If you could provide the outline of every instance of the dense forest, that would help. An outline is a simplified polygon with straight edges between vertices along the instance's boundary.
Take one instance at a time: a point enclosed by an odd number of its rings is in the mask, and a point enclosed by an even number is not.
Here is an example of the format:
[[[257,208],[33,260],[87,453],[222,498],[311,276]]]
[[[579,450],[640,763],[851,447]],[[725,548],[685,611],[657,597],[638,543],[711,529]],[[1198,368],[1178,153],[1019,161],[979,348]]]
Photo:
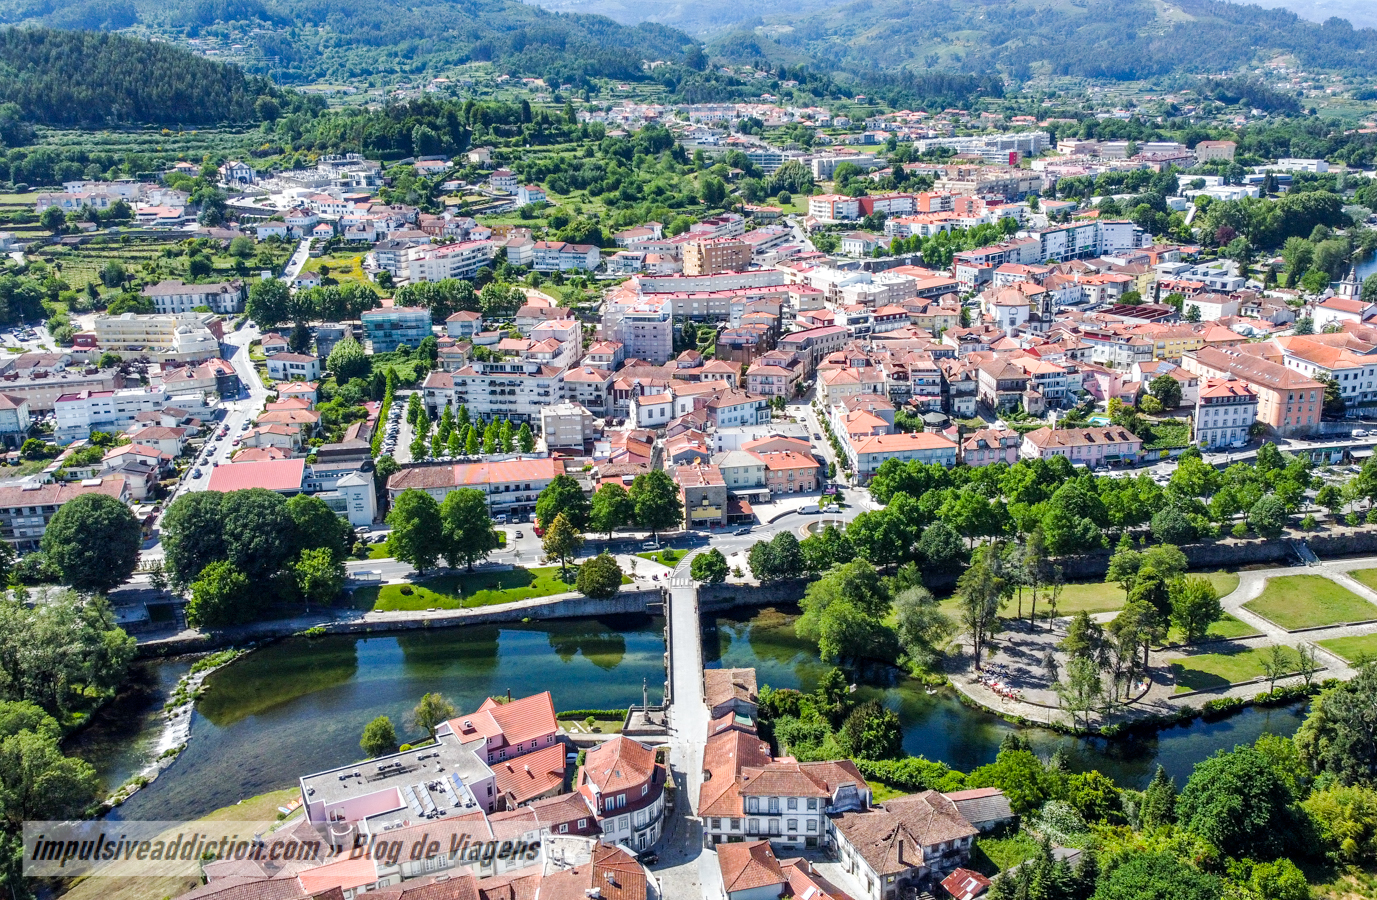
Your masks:
[[[470,61],[490,61],[512,74],[541,75],[556,83],[582,84],[590,77],[643,78],[642,60],[678,60],[691,40],[673,29],[651,24],[627,27],[600,16],[556,14],[511,0],[387,0],[363,5],[335,0],[95,0],[0,0],[0,22],[86,29],[119,29],[137,26],[188,36],[226,37],[256,49],[255,66],[291,82],[318,78],[363,79],[372,75],[436,72]]]
[[[750,55],[787,59],[802,54],[816,60],[834,60],[837,68],[859,74],[875,70],[950,69],[979,74],[1001,71],[1021,80],[1038,72],[1097,78],[1136,79],[1179,73],[1210,73],[1234,69],[1279,53],[1294,53],[1306,69],[1368,71],[1377,59],[1377,29],[1354,30],[1345,20],[1332,19],[1321,25],[1302,20],[1293,13],[1213,0],[1180,0],[1172,5],[1192,18],[1148,0],[1099,0],[1070,4],[1036,0],[858,0],[800,17],[791,14],[786,5],[751,6],[751,15],[764,15],[764,26]],[[713,47],[728,52],[743,43],[737,36]]]
[[[240,69],[215,62],[166,44],[149,42],[115,34],[31,28],[0,29],[0,104],[15,104],[23,121],[58,126],[100,127],[118,125],[198,126],[258,120],[255,104],[261,96],[279,94],[268,80],[246,76]]]

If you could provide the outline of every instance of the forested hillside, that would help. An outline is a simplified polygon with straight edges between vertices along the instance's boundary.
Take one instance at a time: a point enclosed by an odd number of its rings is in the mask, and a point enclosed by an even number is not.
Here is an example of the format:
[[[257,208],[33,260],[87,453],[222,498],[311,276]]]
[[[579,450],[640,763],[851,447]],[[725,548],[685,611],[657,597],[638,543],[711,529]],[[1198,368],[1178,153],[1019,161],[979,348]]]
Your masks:
[[[629,28],[599,16],[558,14],[509,0],[385,0],[363,4],[331,0],[37,0],[0,0],[0,22],[86,29],[119,29],[137,26],[194,36],[213,28],[218,35],[228,33],[265,59],[263,69],[290,81],[365,78],[374,74],[400,74],[440,70],[470,61],[492,61],[511,73],[543,75],[557,83],[579,83],[590,77],[643,78],[642,60],[679,60],[691,41],[678,31],[651,23]]]
[[[835,57],[844,68],[952,67],[969,72],[1003,71],[1020,78],[1039,73],[1129,80],[1175,73],[1222,72],[1281,53],[1294,53],[1307,68],[1365,70],[1377,59],[1377,30],[1355,30],[1345,22],[1311,23],[1285,11],[1207,0],[1177,0],[1170,6],[1146,0],[1090,0],[1084,3],[1031,0],[861,0],[765,29],[781,47],[818,58]]]
[[[256,120],[255,104],[261,95],[278,93],[266,79],[246,77],[240,69],[218,63],[166,44],[149,42],[107,33],[8,28],[0,31],[0,103],[15,103],[23,121],[48,125],[96,127],[118,125],[196,126]]]

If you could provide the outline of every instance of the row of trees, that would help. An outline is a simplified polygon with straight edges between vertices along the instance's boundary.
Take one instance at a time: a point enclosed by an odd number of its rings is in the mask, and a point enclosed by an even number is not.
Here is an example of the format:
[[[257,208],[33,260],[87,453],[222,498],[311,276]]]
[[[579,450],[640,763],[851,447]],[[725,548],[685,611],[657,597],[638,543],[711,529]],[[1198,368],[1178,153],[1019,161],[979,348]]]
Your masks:
[[[619,529],[632,527],[654,533],[679,527],[684,523],[684,506],[677,486],[669,475],[661,469],[635,476],[629,490],[613,480],[604,482],[589,501],[576,479],[567,475],[556,476],[537,498],[536,522],[544,531],[560,513],[565,515],[571,525],[580,532],[588,530],[609,535]]]
[[[412,393],[406,416],[413,429],[414,436],[410,449],[412,460],[421,460],[430,457],[469,455],[519,452],[528,453],[533,452],[536,441],[529,423],[523,422],[515,431],[510,420],[493,418],[484,423],[481,417],[471,418],[467,407],[461,404],[456,415],[453,407],[446,405],[433,424],[421,401],[419,393]]]

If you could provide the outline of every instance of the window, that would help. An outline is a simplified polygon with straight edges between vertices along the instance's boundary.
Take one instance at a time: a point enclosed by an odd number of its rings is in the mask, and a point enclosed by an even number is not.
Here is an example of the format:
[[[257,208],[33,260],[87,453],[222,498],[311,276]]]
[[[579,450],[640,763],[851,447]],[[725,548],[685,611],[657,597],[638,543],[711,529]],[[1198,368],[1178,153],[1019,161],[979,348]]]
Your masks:
[[[818,807],[818,802],[817,798],[809,798],[807,802],[807,809],[811,811],[815,811]]]
[[[748,833],[753,834],[759,834],[759,820],[754,818],[753,818],[748,821]]]
[[[797,798],[791,797],[787,799],[787,809],[791,811],[798,809],[798,802]]]
[[[586,828],[587,822],[586,818],[582,818],[578,820],[578,828],[581,830]],[[567,825],[563,827],[567,827]]]
[[[807,822],[807,832],[817,832],[817,823],[816,819],[808,819]]]
[[[568,833],[568,827],[567,823],[561,823],[559,830],[560,830],[560,833]],[[582,822],[580,824],[582,827]]]
[[[787,829],[789,833],[793,834],[798,831],[798,819],[787,819]]]

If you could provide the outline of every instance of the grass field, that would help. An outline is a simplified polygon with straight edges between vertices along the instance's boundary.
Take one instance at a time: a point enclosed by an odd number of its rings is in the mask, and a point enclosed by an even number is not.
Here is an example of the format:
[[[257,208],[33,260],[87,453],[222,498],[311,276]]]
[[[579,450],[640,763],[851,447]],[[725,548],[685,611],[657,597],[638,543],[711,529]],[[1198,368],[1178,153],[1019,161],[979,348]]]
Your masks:
[[[1224,613],[1222,618],[1210,626],[1206,635],[1206,640],[1233,639],[1254,636],[1260,632],[1228,613]],[[1178,628],[1173,626],[1168,637],[1168,643],[1179,644],[1184,642],[1184,633]]]
[[[509,571],[476,573],[471,575],[445,575],[406,585],[394,584],[362,587],[355,591],[355,605],[366,609],[415,611],[419,610],[471,608],[575,591],[573,584],[560,581],[558,565],[531,569],[517,567]],[[631,584],[631,578],[623,576],[623,584]],[[571,577],[575,570],[570,567]]]
[[[175,897],[201,885],[200,877],[158,877],[120,878],[100,877],[88,878],[75,882],[62,896],[68,900],[146,900],[158,897]],[[250,833],[264,833],[275,824],[278,808],[301,796],[299,788],[290,788],[259,795],[215,811],[201,818],[197,822],[259,823]],[[194,828],[195,821],[186,827]]]
[[[1377,591],[1377,569],[1361,569],[1359,570],[1350,570],[1347,574],[1365,586]]]
[[[1319,641],[1319,645],[1332,652],[1351,663],[1358,663],[1368,658],[1377,658],[1377,634],[1345,637]]]
[[[660,551],[637,553],[637,557],[655,562],[670,568],[676,566],[683,559],[684,552],[667,548]]]
[[[1264,674],[1263,660],[1271,648],[1240,648],[1236,650],[1199,655],[1170,662],[1170,669],[1176,681],[1176,694],[1194,690],[1221,690],[1232,684],[1246,681]]]
[[[1332,581],[1319,575],[1294,575],[1269,579],[1261,595],[1243,606],[1249,610],[1288,630],[1350,622],[1358,622],[1377,618],[1377,607]]]
[[[345,251],[331,253],[321,257],[309,259],[303,268],[307,271],[319,272],[324,268],[328,269],[328,277],[333,278],[342,285],[349,282],[354,282],[372,286],[372,282],[363,271],[362,266],[365,254]]]
[[[1124,605],[1125,597],[1122,587],[1116,583],[1099,582],[1065,584],[1057,601],[1056,612],[1057,617],[1073,616],[1083,611],[1092,614],[1117,611]],[[1213,583],[1222,599],[1238,587],[1239,577],[1236,573],[1217,572],[1200,575]],[[942,601],[938,606],[947,616],[960,617],[960,604],[958,598],[952,597]],[[1019,615],[1019,603],[1017,592],[1001,612],[1001,618],[1012,619]],[[1040,619],[1049,618],[1046,602],[1046,592],[1042,591],[1039,597],[1037,614]],[[1025,588],[1023,592],[1023,615],[1027,617],[1031,608],[1031,592]]]
[[[595,717],[591,731],[586,726],[586,719],[557,719],[558,724],[571,734],[609,734],[620,733],[624,718],[611,719],[599,717]]]

